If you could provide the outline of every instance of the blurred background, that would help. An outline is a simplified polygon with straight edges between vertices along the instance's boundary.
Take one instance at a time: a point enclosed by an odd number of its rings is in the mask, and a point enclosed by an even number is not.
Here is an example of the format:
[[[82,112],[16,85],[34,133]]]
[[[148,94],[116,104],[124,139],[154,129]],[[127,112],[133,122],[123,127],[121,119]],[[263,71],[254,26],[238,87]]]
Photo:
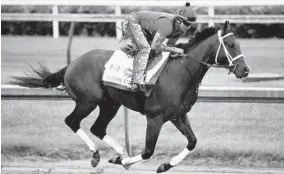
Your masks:
[[[64,124],[64,118],[73,110],[74,104],[71,100],[46,99],[40,95],[45,92],[38,90],[22,91],[8,85],[11,76],[22,76],[30,72],[30,66],[38,66],[37,61],[41,62],[49,67],[51,71],[57,71],[89,50],[99,48],[115,50],[119,48],[118,40],[121,35],[121,22],[127,14],[135,10],[149,10],[174,13],[177,7],[184,5],[186,1],[147,1],[129,0],[125,1],[57,0],[2,0],[1,5],[1,109],[1,141],[1,154],[2,162],[10,163],[20,160],[44,160],[49,161],[86,159],[90,157],[86,145]],[[189,114],[191,123],[198,139],[197,149],[187,158],[183,164],[199,165],[213,165],[255,167],[284,167],[284,109],[283,105],[284,97],[284,0],[249,0],[245,1],[239,0],[232,1],[224,0],[194,0],[190,2],[198,15],[197,24],[193,26],[179,42],[186,42],[189,36],[209,26],[220,27],[226,20],[230,21],[231,27],[241,46],[242,51],[252,71],[249,77],[243,80],[236,79],[233,75],[228,75],[228,70],[211,68],[202,82],[202,89],[214,86],[213,96],[222,97],[227,97],[229,101],[219,102],[213,98],[204,100],[197,103]],[[187,143],[185,139],[171,124],[167,123],[161,132],[154,158],[149,161],[153,164],[168,160],[183,149]],[[138,113],[129,111],[133,155],[140,153],[144,146],[146,120]],[[117,117],[110,124],[107,132],[119,142],[124,145],[124,111],[120,110]],[[91,135],[88,130],[97,117],[98,109],[82,122],[82,128]],[[92,135],[93,140],[99,144],[102,157],[109,158],[114,152]],[[26,93],[41,96],[35,99],[26,99],[20,98]],[[242,96],[241,101],[238,97]]]
[[[174,13],[177,7],[184,5],[185,1],[120,1],[116,2],[112,1],[92,1],[86,0],[78,2],[74,0],[68,1],[48,1],[42,0],[36,1],[19,1],[13,0],[9,1],[3,1],[5,5],[1,5],[1,23],[2,49],[1,53],[2,57],[2,83],[7,83],[8,71],[10,75],[20,75],[18,69],[24,70],[28,67],[25,62],[32,64],[33,60],[40,60],[47,64],[53,70],[57,70],[73,59],[78,57],[91,49],[99,48],[112,49],[112,50],[119,49],[118,40],[121,36],[121,22],[131,11],[145,10],[149,10]],[[255,76],[262,80],[279,80],[270,82],[262,81],[256,84],[247,83],[242,85],[249,86],[269,86],[276,83],[283,87],[283,74],[284,60],[282,56],[284,52],[283,40],[284,36],[284,9],[283,2],[278,0],[270,1],[233,1],[235,2],[220,0],[209,1],[203,0],[199,1],[190,1],[198,16],[198,23],[191,28],[179,42],[185,42],[189,36],[209,26],[220,27],[227,19],[231,24],[232,30],[239,40],[243,52],[252,69],[251,80]],[[226,75],[224,70],[210,69],[215,73],[208,73],[203,82],[205,84],[219,86],[223,83],[230,85],[241,85],[242,83],[235,83],[236,79]],[[14,69],[16,65],[11,60],[17,61],[17,69]],[[216,80],[207,80],[212,78]]]
[[[268,6],[270,5],[252,6],[236,6],[233,2],[231,6],[218,6],[214,7],[214,15],[223,15],[222,20],[227,18],[225,17],[229,15],[235,15],[242,16],[243,20],[240,16],[237,24],[232,22],[232,29],[236,36],[240,38],[284,38],[283,29],[284,31],[283,19],[284,9],[282,5]],[[26,19],[22,21],[10,21],[4,18],[2,22],[1,35],[17,35],[40,36],[52,36],[53,32],[52,28],[53,26],[52,22],[46,21],[47,17],[42,17],[42,21],[29,21],[32,19]],[[99,20],[102,22],[87,22],[86,18],[85,21],[76,23],[74,35],[78,36],[115,37],[116,33],[115,22],[103,22],[104,19]],[[67,6],[63,5],[58,6],[58,13],[73,14],[115,14],[116,6],[100,6],[102,5],[94,6],[80,6],[78,2],[78,5]],[[50,14],[53,10],[53,7],[49,5],[6,5],[1,7],[2,13],[29,13],[33,14],[38,13]],[[161,6],[158,5],[146,7],[137,6],[120,6],[120,8],[122,15],[127,14],[133,11],[143,10],[158,11],[172,13],[176,12],[176,7],[184,5],[180,2],[176,2],[177,6],[175,7]],[[59,36],[68,36],[68,32],[70,27],[70,22],[59,22]],[[197,14],[200,15],[208,15],[208,6],[199,6],[194,8]],[[268,20],[265,20],[249,18],[252,15],[258,16],[262,15],[266,15]],[[196,28],[195,25],[186,35],[193,34]],[[219,27],[219,20],[216,20],[215,25]],[[118,15],[115,20],[122,19]],[[214,4],[214,1],[213,1],[207,5]],[[190,4],[194,7],[194,1]],[[203,26],[207,26],[207,24],[203,22]],[[279,19],[277,19],[277,15],[280,15]],[[107,15],[103,17],[107,19]],[[67,17],[72,18],[72,15]],[[247,15],[248,19],[245,19]],[[84,20],[83,17],[80,18]],[[276,16],[269,16],[274,15]]]

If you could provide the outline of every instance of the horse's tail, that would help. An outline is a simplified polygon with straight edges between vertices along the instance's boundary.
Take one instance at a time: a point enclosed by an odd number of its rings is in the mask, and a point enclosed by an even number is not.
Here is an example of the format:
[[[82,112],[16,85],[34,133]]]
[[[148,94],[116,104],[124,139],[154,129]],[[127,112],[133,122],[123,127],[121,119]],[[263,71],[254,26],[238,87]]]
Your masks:
[[[12,77],[13,80],[10,83],[10,84],[22,86],[32,88],[39,88],[37,87],[49,88],[58,87],[56,86],[62,85],[64,88],[64,76],[68,67],[69,66],[67,66],[55,73],[51,73],[49,69],[45,66],[42,64],[39,65],[41,66],[37,69],[31,67],[33,74],[27,74],[27,77],[23,77],[17,76]]]

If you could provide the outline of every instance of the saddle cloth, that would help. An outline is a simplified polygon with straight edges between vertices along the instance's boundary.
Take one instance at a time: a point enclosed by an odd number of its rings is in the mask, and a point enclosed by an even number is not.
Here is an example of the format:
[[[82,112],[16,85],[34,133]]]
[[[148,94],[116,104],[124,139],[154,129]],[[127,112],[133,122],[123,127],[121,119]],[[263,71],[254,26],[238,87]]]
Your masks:
[[[120,50],[116,50],[112,56],[109,60],[105,65],[105,68],[102,79],[105,85],[124,90],[129,91],[133,91],[133,92],[137,90],[131,89],[131,84],[133,68],[133,63],[134,59],[133,57],[129,57],[127,54]],[[164,52],[166,53],[162,53],[162,56],[155,57],[146,70],[145,84],[148,85],[155,85],[161,72],[167,61],[169,57],[169,52]]]

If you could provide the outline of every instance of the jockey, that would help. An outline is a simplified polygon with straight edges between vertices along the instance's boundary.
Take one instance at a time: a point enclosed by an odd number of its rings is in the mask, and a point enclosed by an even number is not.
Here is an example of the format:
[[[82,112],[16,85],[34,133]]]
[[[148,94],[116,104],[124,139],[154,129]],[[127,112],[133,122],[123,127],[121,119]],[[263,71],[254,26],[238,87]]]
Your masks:
[[[194,11],[190,6],[190,3],[187,2],[185,5],[177,9],[176,14],[157,12],[150,11],[146,11],[132,12],[123,22],[122,30],[123,34],[123,38],[121,40],[121,50],[125,52],[125,53],[134,57],[133,68],[133,78],[132,85],[138,85],[141,91],[145,91],[144,75],[148,60],[151,49],[156,51],[158,53],[164,52],[168,52],[175,53],[175,55],[184,54],[183,49],[175,47],[175,44],[181,35],[185,33],[191,26],[196,20],[196,15]],[[162,43],[167,39],[169,40],[166,45]]]

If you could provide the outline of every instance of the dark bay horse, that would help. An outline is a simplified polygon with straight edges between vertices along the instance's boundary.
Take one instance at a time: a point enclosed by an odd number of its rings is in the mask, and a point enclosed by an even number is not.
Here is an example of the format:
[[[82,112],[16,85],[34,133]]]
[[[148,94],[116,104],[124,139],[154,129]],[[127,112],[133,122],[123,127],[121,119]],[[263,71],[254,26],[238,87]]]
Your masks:
[[[111,159],[110,162],[122,165],[126,167],[139,161],[149,159],[153,154],[159,134],[163,124],[170,120],[176,128],[187,138],[188,143],[184,150],[168,162],[160,165],[157,170],[158,173],[166,171],[180,163],[196,146],[197,140],[191,128],[187,115],[193,105],[197,101],[199,84],[211,66],[217,66],[227,68],[238,78],[242,78],[248,76],[250,69],[241,53],[240,45],[229,28],[229,23],[226,21],[223,27],[219,31],[215,28],[208,28],[197,34],[192,47],[187,44],[180,45],[185,51],[186,55],[175,58],[170,58],[153,89],[152,93],[150,97],[146,97],[140,92],[127,92],[104,85],[102,81],[102,75],[104,71],[104,65],[112,55],[114,51],[94,49],[84,54],[75,60],[69,65],[55,73],[51,73],[48,69],[42,67],[38,70],[33,69],[37,73],[38,77],[14,77],[13,84],[29,87],[38,87],[49,88],[56,87],[63,83],[67,92],[76,103],[75,108],[71,114],[66,117],[65,122],[88,146],[93,154],[92,164],[94,167],[99,163],[100,157],[98,149],[96,145],[80,127],[80,122],[86,117],[99,105],[100,111],[99,116],[90,129],[93,134],[112,147],[119,155]],[[114,117],[122,104],[131,109],[145,114],[147,119],[146,142],[144,151],[139,155],[133,157],[129,157],[124,147],[120,145],[112,138],[106,134],[106,130],[109,123]]]

